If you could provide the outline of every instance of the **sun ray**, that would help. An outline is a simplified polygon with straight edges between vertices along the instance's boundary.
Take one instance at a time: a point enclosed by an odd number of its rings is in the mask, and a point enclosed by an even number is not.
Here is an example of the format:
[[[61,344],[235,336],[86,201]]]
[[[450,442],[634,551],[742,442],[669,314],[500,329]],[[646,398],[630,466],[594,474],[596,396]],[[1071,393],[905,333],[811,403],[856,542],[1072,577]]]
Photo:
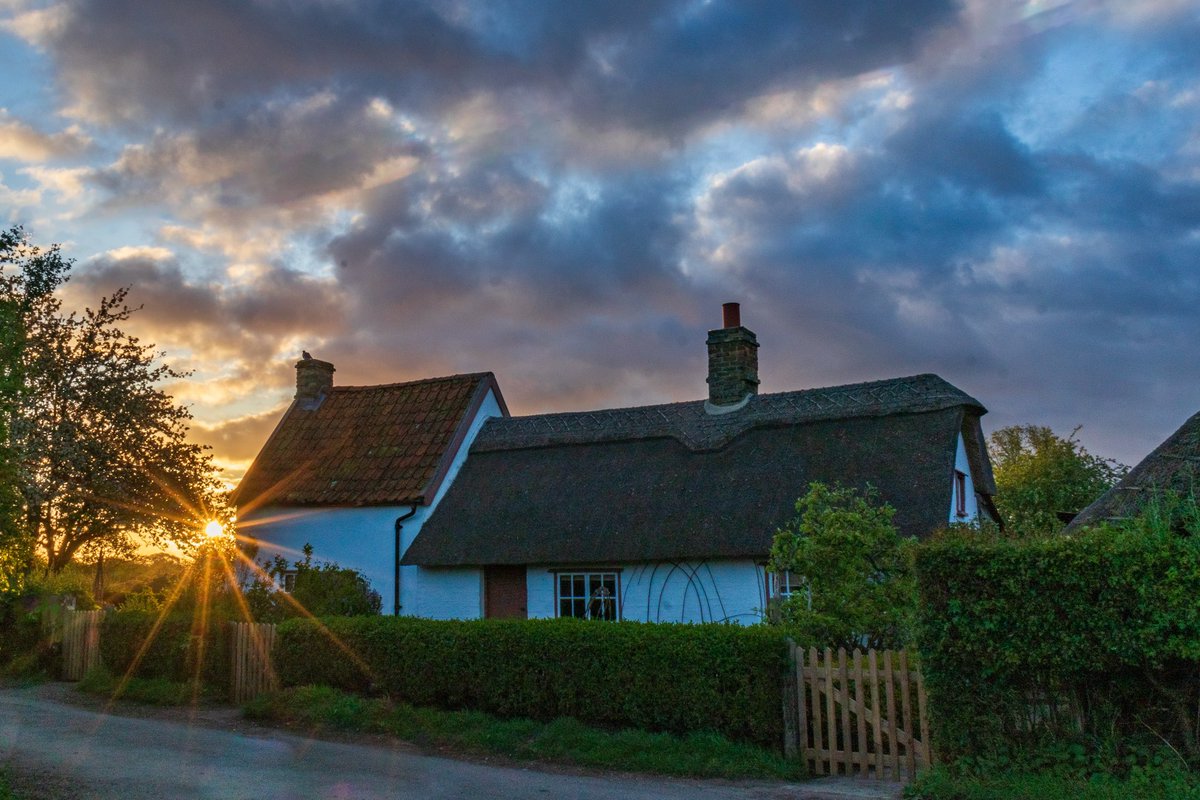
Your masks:
[[[149,632],[115,688],[103,710],[101,715],[107,715],[126,688],[155,638],[167,616],[181,597],[195,569],[194,561],[180,576],[168,597],[164,602]]]
[[[374,682],[378,682],[378,677],[373,668],[347,645],[322,622],[288,592],[280,590],[278,594],[304,617],[314,623],[322,634],[328,639]],[[244,562],[258,575],[273,582],[273,578],[251,559],[239,551],[235,551],[237,557]]]
[[[246,622],[251,623],[250,634],[252,644],[261,664],[265,665],[268,673],[270,686],[279,686],[278,676],[264,640],[254,619],[248,604],[240,591],[234,591],[233,596]],[[232,566],[222,552],[219,562],[232,586],[237,586],[238,582]]]

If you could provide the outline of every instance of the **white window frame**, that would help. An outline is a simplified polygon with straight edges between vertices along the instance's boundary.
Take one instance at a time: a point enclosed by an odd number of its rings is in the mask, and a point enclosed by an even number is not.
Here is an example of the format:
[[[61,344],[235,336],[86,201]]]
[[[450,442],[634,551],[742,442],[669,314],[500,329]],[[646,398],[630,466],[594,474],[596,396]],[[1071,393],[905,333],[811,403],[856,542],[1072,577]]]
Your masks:
[[[290,570],[286,570],[280,573],[278,583],[281,590],[290,594],[294,591],[296,579],[298,574],[297,570],[294,569]]]
[[[590,569],[552,570],[554,582],[555,604],[555,616],[576,618],[610,620],[604,616],[594,616],[595,603],[605,604],[610,602],[614,613],[610,621],[618,621],[622,620],[621,593],[621,570],[612,568],[595,568]],[[583,603],[583,617],[575,614],[563,614],[563,602],[570,602],[574,611],[577,603]],[[598,598],[594,596],[598,589],[604,589],[605,579],[611,579],[612,593],[611,597],[602,596]],[[584,583],[583,594],[575,594],[574,583],[576,578],[582,578]],[[569,582],[570,594],[562,593],[564,580]]]
[[[786,600],[796,594],[805,597],[807,606],[811,611],[811,588],[807,579],[803,576],[790,570],[781,573],[769,572],[770,580],[770,593],[772,598]]]

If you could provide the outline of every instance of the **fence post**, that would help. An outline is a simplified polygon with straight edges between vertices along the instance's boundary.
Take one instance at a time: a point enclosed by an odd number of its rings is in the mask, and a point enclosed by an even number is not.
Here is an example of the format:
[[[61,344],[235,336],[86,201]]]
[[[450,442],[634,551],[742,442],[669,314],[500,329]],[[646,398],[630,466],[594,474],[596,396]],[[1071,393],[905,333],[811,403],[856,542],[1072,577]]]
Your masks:
[[[796,647],[795,642],[790,638],[786,638],[786,645],[788,656],[788,669],[783,680],[782,693],[782,705],[784,729],[784,754],[787,759],[794,759],[798,753],[797,716],[798,698],[803,691],[803,686],[797,686],[797,670]],[[805,735],[803,731],[799,735]]]

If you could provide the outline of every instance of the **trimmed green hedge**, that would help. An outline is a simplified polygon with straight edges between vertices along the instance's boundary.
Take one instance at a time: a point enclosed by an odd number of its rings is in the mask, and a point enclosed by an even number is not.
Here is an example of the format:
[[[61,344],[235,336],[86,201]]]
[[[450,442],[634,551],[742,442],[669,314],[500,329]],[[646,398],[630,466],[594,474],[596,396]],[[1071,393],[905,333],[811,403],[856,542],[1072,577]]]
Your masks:
[[[223,618],[210,620],[206,631],[197,628],[192,615],[168,616],[158,628],[131,675],[142,678],[158,678],[181,682],[192,681],[197,676],[197,661],[203,659],[199,674],[203,683],[221,687],[228,682],[230,657],[228,624]],[[101,624],[100,645],[102,664],[115,675],[127,674],[154,627],[158,613],[135,611],[118,611],[107,614]]]
[[[1104,528],[1069,537],[1016,541],[954,535],[922,545],[916,559],[920,598],[920,640],[937,743],[944,756],[980,756],[1027,739],[1085,734],[1110,740],[1150,731],[1192,756],[1199,751],[1194,719],[1200,668],[1200,538],[1149,534],[1144,530]]]
[[[733,738],[777,749],[782,742],[781,677],[787,665],[784,634],[764,627],[621,623],[568,620],[499,620],[435,621],[400,617],[361,617],[287,621],[279,627],[274,662],[284,686],[323,685],[359,692],[380,691],[413,705],[475,710],[545,720],[565,716],[591,723],[681,733],[711,729]]]

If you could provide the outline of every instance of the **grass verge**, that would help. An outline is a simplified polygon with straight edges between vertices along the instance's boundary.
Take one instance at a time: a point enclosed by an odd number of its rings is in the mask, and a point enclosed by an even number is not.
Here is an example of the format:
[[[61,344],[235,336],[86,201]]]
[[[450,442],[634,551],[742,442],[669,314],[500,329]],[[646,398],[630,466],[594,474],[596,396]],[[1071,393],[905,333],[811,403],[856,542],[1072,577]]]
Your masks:
[[[418,708],[384,699],[367,699],[327,687],[296,687],[258,697],[245,707],[247,718],[308,728],[390,735],[422,746],[441,747],[478,754],[498,754],[516,760],[550,761],[580,766],[678,776],[714,778],[767,778],[794,779],[803,777],[802,766],[758,747],[733,742],[716,733],[699,733],[683,736],[632,730],[601,730],[564,717],[548,723],[524,719],[501,719],[479,712]]]
[[[19,796],[15,794],[11,788],[5,772],[0,768],[0,800],[19,800]]]
[[[1076,775],[1049,773],[1005,773],[987,777],[955,775],[944,769],[936,769],[922,775],[905,792],[906,800],[1200,800],[1200,778],[1179,768],[1164,767],[1144,769],[1135,768],[1126,779],[1101,774],[1086,778]]]
[[[120,688],[119,699],[157,706],[178,706],[191,704],[195,696],[193,684],[158,678],[148,678],[131,677],[121,689],[121,680],[103,667],[98,667],[89,671],[76,685],[77,690],[86,693],[111,696]]]

